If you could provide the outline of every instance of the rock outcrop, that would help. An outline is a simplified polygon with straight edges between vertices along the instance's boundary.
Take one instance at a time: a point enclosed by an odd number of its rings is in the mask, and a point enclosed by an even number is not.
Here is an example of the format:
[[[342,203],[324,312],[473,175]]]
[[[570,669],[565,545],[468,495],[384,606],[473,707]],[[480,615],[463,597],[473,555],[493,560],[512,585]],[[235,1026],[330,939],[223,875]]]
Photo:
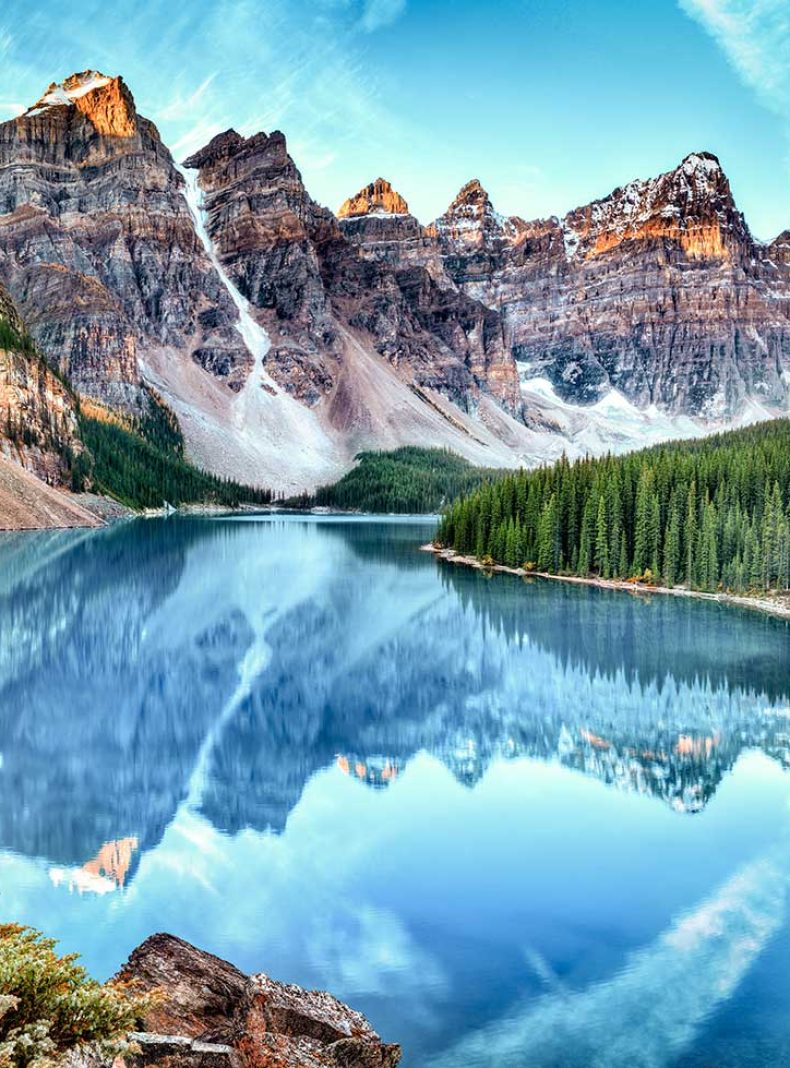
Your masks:
[[[153,123],[138,114],[131,94],[122,79],[87,71],[50,86],[39,102],[18,118],[0,125],[0,272],[37,343],[82,392],[123,407],[138,406],[144,365],[155,350],[172,349],[198,353],[196,358],[221,368],[228,376],[251,361],[233,326],[237,314],[196,235],[183,195],[183,182]]]
[[[0,284],[0,454],[20,464],[52,485],[61,485],[68,473],[66,451],[71,448],[78,450],[76,417],[72,397],[31,344],[21,317],[6,290]]]
[[[634,181],[605,198],[570,212],[565,218],[531,222],[498,219],[472,182],[434,227],[442,243],[445,270],[460,288],[503,313],[508,344],[526,377],[547,377],[563,400],[579,404],[593,403],[614,387],[640,408],[656,405],[665,411],[723,420],[737,415],[750,400],[777,410],[787,406],[786,374],[790,365],[790,276],[783,238],[766,247],[753,240],[717,158],[707,153],[696,153],[656,180]]]
[[[132,1036],[141,1052],[128,1058],[134,1064],[187,1068],[194,1065],[203,1068],[368,1068],[395,1068],[400,1059],[400,1046],[383,1043],[365,1018],[329,994],[278,982],[265,975],[246,976],[231,965],[170,935],[154,935],[133,952],[117,978],[124,982],[133,982],[140,991],[157,991],[157,999],[140,1032]]]
[[[358,333],[356,341],[391,362],[408,382],[443,393],[466,412],[475,409],[480,392],[488,393],[512,415],[520,410],[517,376],[512,357],[506,350],[499,316],[468,296],[440,286],[420,260],[400,253],[403,239],[421,240],[421,226],[406,212],[393,212],[393,208],[406,208],[406,202],[381,179],[351,201],[342,221],[311,200],[280,132],[246,139],[229,130],[185,162],[187,167],[199,170],[199,183],[205,194],[206,228],[226,271],[255,310],[273,343],[265,358],[267,371],[283,389],[312,404],[333,392],[342,372],[350,328]],[[370,245],[385,239],[397,252],[392,256],[368,254]]]

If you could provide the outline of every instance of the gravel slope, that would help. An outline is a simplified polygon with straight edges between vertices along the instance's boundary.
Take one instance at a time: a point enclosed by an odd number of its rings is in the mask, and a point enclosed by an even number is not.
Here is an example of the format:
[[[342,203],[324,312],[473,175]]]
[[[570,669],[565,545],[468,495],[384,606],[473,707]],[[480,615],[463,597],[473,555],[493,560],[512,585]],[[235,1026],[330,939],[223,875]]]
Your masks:
[[[14,463],[0,456],[0,530],[15,530],[103,526],[103,522],[80,505],[73,495],[49,486],[33,475]]]

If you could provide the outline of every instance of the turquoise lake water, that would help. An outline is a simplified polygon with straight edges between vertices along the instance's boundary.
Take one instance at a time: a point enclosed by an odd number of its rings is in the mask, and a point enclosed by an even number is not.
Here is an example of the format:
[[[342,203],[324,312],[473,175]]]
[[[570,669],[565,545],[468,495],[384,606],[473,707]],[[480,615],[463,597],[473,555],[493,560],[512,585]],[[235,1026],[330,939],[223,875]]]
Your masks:
[[[403,1043],[407,1068],[719,1068],[790,1063],[790,624],[751,612],[693,600],[627,594],[471,572],[418,551],[434,527],[425,521],[273,517],[138,521],[106,530],[0,536],[0,919],[31,923],[80,953],[95,976],[108,977],[147,934],[166,929],[251,971],[331,991],[367,1014],[386,1039]]]

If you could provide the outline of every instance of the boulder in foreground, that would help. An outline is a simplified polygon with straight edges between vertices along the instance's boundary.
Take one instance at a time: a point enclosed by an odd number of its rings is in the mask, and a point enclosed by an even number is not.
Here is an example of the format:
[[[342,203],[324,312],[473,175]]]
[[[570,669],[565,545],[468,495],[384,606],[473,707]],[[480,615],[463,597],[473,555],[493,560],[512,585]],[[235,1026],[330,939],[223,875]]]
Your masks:
[[[142,991],[158,991],[156,1003],[133,1038],[141,1051],[125,1059],[142,1068],[322,1068],[394,1068],[400,1062],[400,1046],[383,1043],[365,1018],[327,993],[305,990],[297,986],[280,983],[262,974],[248,977],[231,965],[172,936],[157,933],[135,950],[117,978],[134,984]],[[70,1059],[73,1067],[94,1068],[82,1053]]]

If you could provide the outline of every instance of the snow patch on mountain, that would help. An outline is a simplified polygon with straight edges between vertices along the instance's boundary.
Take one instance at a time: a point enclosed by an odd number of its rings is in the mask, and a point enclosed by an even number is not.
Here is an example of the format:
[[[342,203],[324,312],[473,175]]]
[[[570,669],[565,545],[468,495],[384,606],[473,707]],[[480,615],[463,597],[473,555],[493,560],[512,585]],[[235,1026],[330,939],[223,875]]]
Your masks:
[[[538,412],[543,418],[556,425],[556,431],[567,439],[569,456],[600,455],[607,452],[620,453],[673,439],[702,437],[706,431],[704,426],[688,416],[673,416],[661,411],[654,405],[640,410],[616,390],[612,390],[591,406],[574,405],[562,400],[547,379],[540,377],[528,377],[528,369],[520,364],[522,393],[528,412]]]
[[[39,101],[25,113],[28,118],[40,114],[52,107],[65,106],[71,106],[74,102],[93,90],[109,84],[112,79],[96,71],[87,71],[71,76],[61,83],[52,83]]]

